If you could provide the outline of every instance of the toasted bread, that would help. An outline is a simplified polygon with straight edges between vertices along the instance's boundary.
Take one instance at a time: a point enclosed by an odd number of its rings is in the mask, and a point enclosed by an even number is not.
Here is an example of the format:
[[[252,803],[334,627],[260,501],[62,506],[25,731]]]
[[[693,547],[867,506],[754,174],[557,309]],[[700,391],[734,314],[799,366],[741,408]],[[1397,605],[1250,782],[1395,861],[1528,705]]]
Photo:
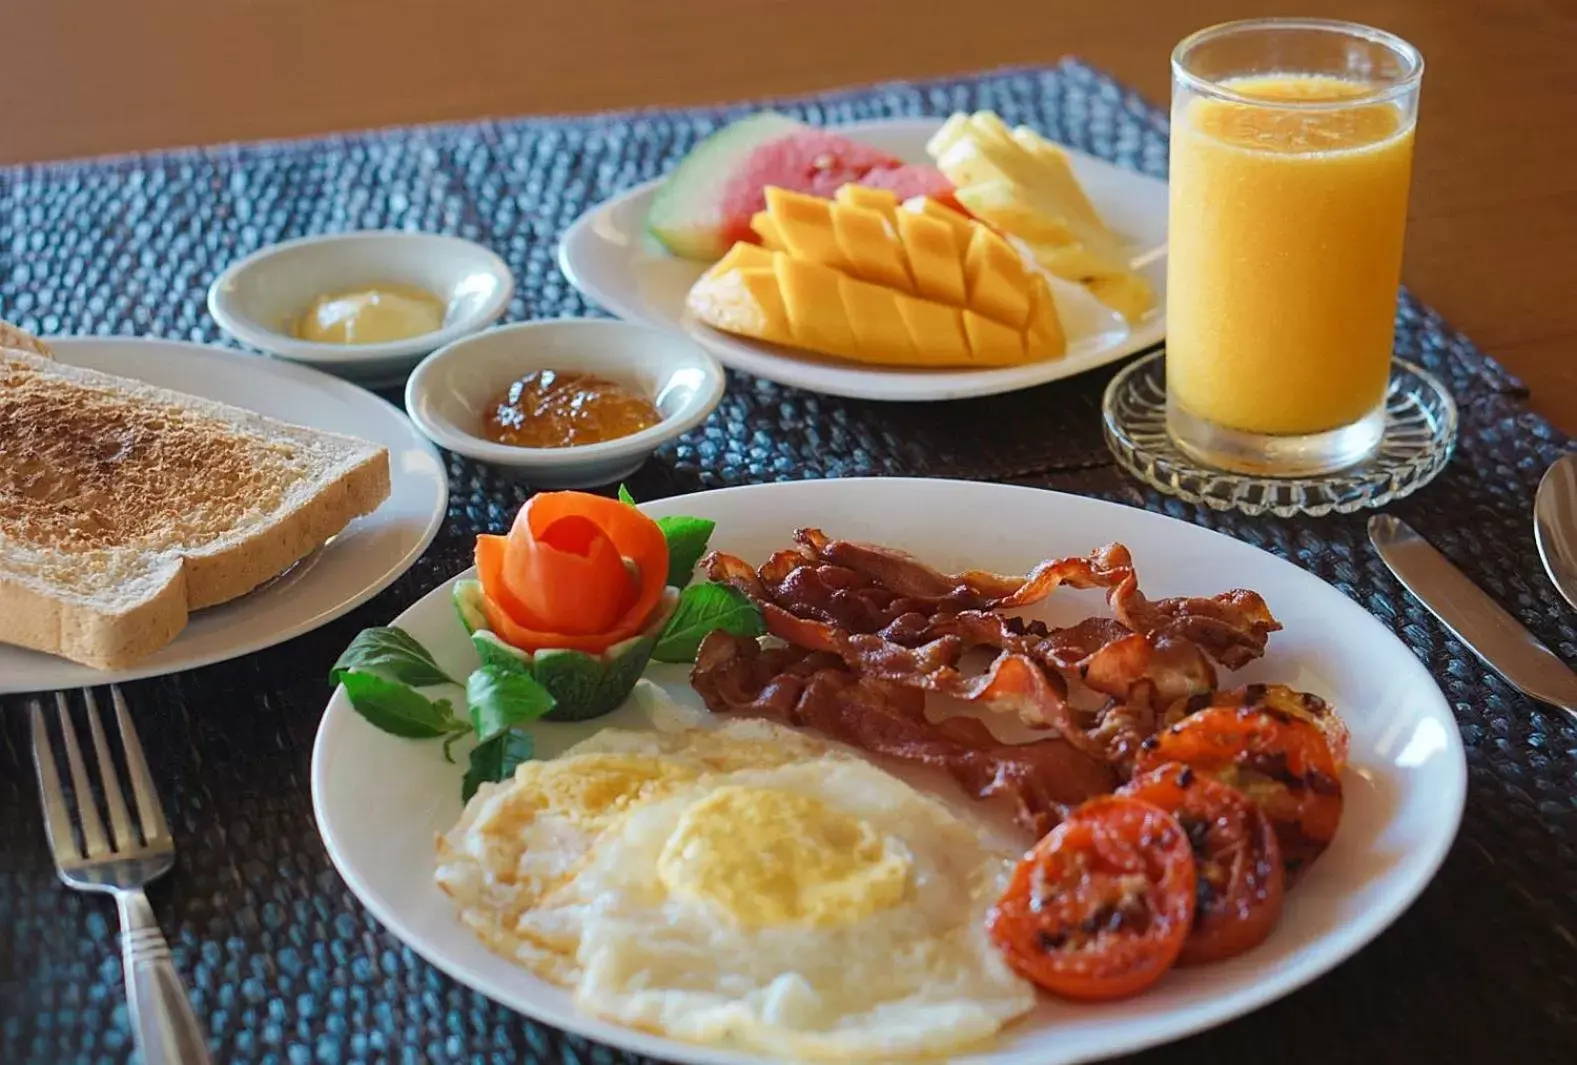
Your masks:
[[[284,423],[216,402],[57,362],[21,350],[0,350],[0,640],[103,668],[123,667],[167,644],[186,626],[189,612],[236,598],[279,574],[386,499],[390,489],[388,453],[376,444]]]
[[[0,319],[0,349],[25,350],[51,359],[53,353],[45,343],[33,335],[6,321]]]

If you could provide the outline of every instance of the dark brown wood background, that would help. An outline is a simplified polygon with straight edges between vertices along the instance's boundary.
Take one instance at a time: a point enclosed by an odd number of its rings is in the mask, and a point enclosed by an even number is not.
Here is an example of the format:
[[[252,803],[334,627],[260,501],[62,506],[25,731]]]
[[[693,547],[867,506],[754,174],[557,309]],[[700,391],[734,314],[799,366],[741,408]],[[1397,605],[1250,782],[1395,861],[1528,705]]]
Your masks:
[[[0,163],[458,118],[711,101],[1081,56],[1161,102],[1167,97],[1169,48],[1188,31],[1213,22],[1271,13],[1357,18],[1401,34],[1423,49],[1427,62],[1405,277],[1417,292],[1533,386],[1535,408],[1577,433],[1577,6],[1577,0],[1315,0],[1293,5],[1226,0],[972,0],[949,4],[860,0],[357,0],[0,0]]]

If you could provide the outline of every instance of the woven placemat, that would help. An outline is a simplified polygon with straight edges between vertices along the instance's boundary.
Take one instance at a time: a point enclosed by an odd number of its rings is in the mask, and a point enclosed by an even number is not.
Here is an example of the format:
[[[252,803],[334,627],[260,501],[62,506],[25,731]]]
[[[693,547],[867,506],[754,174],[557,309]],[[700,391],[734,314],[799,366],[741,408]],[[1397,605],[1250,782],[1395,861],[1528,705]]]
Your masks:
[[[951,476],[1033,484],[1120,501],[1207,525],[1291,559],[1334,584],[1389,624],[1429,666],[1457,713],[1469,751],[1470,791],[1461,836],[1436,881],[1393,928],[1331,975],[1250,1017],[1140,1057],[1147,1061],[1577,1061],[1577,728],[1492,676],[1402,591],[1366,547],[1363,515],[1312,520],[1245,519],[1169,501],[1120,476],[1102,446],[1098,402],[1108,371],[1013,395],[948,404],[886,405],[816,396],[734,374],[717,414],[631,479],[642,499],[738,483],[862,474]],[[180,864],[150,895],[222,1061],[250,1063],[455,1062],[625,1063],[636,1059],[532,1023],[437,974],[367,916],[331,867],[313,825],[307,772],[329,664],[359,627],[383,622],[464,565],[475,532],[502,529],[527,492],[487,469],[450,457],[450,518],[430,552],[392,588],[339,623],[243,660],[125,686],[179,838]],[[202,306],[206,286],[227,263],[270,242],[316,232],[385,226],[458,233],[498,249],[520,280],[511,319],[593,313],[555,270],[555,238],[579,212],[620,189],[663,172],[702,136],[745,111],[744,107],[459,125],[0,172],[0,314],[34,330],[220,339]],[[43,843],[22,704],[14,699],[0,716],[0,1063],[124,1062],[131,1053],[109,904],[58,888]],[[1446,472],[1424,492],[1394,507],[1568,660],[1577,660],[1577,626],[1539,569],[1529,515],[1538,475],[1570,442],[1522,406],[1521,384],[1406,294],[1396,328],[1400,352],[1444,377],[1463,407],[1461,446]],[[1098,72],[1069,61],[1057,67],[841,92],[775,104],[818,123],[988,107],[1086,151],[1154,175],[1165,175],[1164,115]]]

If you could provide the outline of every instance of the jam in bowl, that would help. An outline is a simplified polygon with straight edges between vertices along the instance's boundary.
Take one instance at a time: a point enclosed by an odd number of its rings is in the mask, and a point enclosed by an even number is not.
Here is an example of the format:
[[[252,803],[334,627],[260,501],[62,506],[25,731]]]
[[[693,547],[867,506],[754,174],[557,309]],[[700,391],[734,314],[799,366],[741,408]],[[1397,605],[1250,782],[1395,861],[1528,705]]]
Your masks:
[[[455,342],[425,358],[406,384],[406,408],[420,430],[439,445],[545,488],[590,487],[611,484],[637,470],[657,448],[700,424],[716,406],[724,390],[723,370],[709,354],[687,337],[640,325],[603,319],[555,319],[498,327]]]

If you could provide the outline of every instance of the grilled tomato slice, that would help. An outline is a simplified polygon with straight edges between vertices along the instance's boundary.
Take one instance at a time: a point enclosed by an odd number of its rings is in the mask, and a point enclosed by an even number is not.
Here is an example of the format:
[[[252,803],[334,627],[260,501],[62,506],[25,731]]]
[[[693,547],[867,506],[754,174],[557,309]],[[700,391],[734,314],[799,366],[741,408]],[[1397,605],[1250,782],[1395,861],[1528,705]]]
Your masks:
[[[1007,888],[988,918],[989,933],[1016,971],[1050,991],[1073,1000],[1107,1000],[1133,995],[1154,983],[1175,963],[1193,923],[1196,889],[1195,864],[1189,838],[1175,817],[1155,805],[1126,796],[1108,795],[1085,802],[1034,847],[1018,865]]]
[[[1338,767],[1322,728],[1306,719],[1262,705],[1220,705],[1207,708],[1161,730],[1142,743],[1133,768],[1136,776],[1174,761],[1236,788],[1258,806],[1268,818],[1278,839],[1289,886],[1330,843],[1340,822],[1343,800]]]
[[[1118,792],[1167,810],[1178,820],[1192,846],[1197,876],[1194,924],[1177,963],[1187,965],[1220,960],[1244,952],[1266,939],[1278,921],[1284,899],[1284,877],[1280,849],[1273,828],[1261,810],[1241,793],[1186,766],[1174,763],[1161,766],[1132,780]]]
[[[1210,693],[1179,701],[1165,715],[1163,724],[1172,725],[1189,715],[1214,706],[1245,707],[1261,708],[1304,719],[1317,726],[1324,735],[1338,770],[1346,764],[1350,742],[1350,735],[1346,724],[1330,705],[1318,696],[1277,684],[1251,684],[1234,690]]]

